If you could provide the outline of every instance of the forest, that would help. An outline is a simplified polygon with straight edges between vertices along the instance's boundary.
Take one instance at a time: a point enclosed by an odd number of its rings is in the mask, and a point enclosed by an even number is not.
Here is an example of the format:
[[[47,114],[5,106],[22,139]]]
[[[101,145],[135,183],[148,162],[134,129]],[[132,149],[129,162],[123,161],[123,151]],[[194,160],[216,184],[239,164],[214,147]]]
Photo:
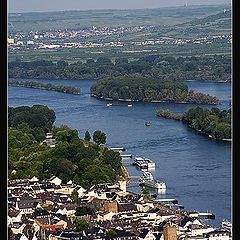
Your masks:
[[[114,100],[122,99],[135,101],[154,102],[154,101],[163,102],[186,103],[211,104],[218,104],[219,100],[217,97],[189,90],[187,85],[181,82],[173,80],[156,79],[152,78],[136,77],[121,77],[123,78],[117,77],[119,78],[112,78],[100,80],[95,84],[91,88],[91,95],[100,98],[110,98]]]
[[[111,183],[115,181],[118,176],[122,175],[122,164],[120,154],[104,146],[107,138],[106,134],[98,129],[91,135],[87,130],[84,139],[80,139],[76,129],[72,129],[65,125],[58,127],[53,125],[56,118],[54,111],[43,105],[34,105],[32,106],[9,107],[8,114],[9,123],[8,134],[8,167],[10,179],[21,179],[35,176],[42,180],[49,178],[54,175],[60,177],[65,182],[72,179],[74,183],[79,184],[84,187],[99,183]],[[47,132],[52,132],[55,140],[55,147],[51,147],[44,143]]]
[[[96,79],[96,80],[108,77],[151,77],[166,80],[191,80],[214,81],[230,81],[231,77],[231,57],[222,55],[210,55],[186,57],[177,57],[155,54],[157,55],[149,55],[140,57],[136,59],[131,59],[123,57],[117,57],[114,59],[104,56],[94,59],[90,58],[85,61],[79,61],[70,63],[63,59],[56,62],[49,60],[22,61],[19,59],[9,62],[8,67],[8,73],[10,78],[27,78],[50,79]]]
[[[197,107],[195,108],[191,108],[187,111],[181,114],[172,113],[168,110],[164,109],[157,110],[157,116],[177,120],[181,120],[191,128],[198,132],[208,136],[211,138],[219,140],[231,140],[231,109],[227,110],[222,110],[222,111],[218,108],[214,107],[210,110],[206,108]]]

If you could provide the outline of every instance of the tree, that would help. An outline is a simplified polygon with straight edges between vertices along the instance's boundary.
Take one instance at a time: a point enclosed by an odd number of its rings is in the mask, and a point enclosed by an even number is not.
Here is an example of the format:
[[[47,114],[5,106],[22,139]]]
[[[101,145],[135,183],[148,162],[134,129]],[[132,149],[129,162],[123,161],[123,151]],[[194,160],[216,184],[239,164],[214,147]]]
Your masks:
[[[151,197],[149,189],[148,189],[145,187],[143,187],[141,191],[143,196],[143,198],[148,200],[152,198]]]
[[[89,227],[89,223],[84,219],[78,219],[80,220],[75,220],[74,225],[73,231],[74,230],[76,232],[87,230]]]
[[[107,229],[106,236],[106,237],[111,238],[112,238],[117,235],[116,231],[112,230],[114,229],[109,229],[108,231]]]
[[[100,131],[101,130],[98,130],[94,132],[93,137],[94,142],[98,144],[98,145],[103,144],[107,143],[106,142],[106,135],[105,133]]]
[[[64,60],[60,60],[57,62],[57,66],[60,67],[67,67],[68,66],[68,62],[67,62]]]
[[[79,195],[77,191],[75,190],[74,189],[71,195],[71,198],[74,203],[77,203],[78,201]]]
[[[88,143],[91,139],[91,136],[88,130],[85,132],[85,136],[84,140],[88,141]]]
[[[106,164],[112,165],[111,166],[114,170],[118,170],[121,166],[121,157],[119,153],[114,151],[110,149],[106,149],[103,154],[102,159],[103,157],[103,162]]]
[[[93,209],[87,206],[81,206],[77,208],[75,214],[77,216],[92,215],[93,213]]]

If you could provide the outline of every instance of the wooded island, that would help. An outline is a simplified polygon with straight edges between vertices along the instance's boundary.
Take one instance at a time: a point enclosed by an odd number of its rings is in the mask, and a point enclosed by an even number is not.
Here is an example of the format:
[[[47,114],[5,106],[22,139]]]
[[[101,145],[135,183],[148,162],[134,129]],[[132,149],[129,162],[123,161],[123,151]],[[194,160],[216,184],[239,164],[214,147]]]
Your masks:
[[[116,78],[111,78],[100,80],[95,84],[91,88],[91,92],[92,96],[99,98],[110,100],[140,101],[147,102],[161,102],[184,103],[211,104],[218,104],[219,100],[217,97],[189,90],[187,85],[181,82],[173,80],[164,80],[152,78],[138,77],[120,77]]]
[[[60,85],[54,85],[50,83],[46,83],[46,84],[34,81],[25,81],[9,80],[8,83],[10,86],[25,87],[31,88],[42,89],[51,91],[55,91],[60,92],[72,94],[80,94],[80,88],[70,86]]]
[[[191,108],[187,111],[181,114],[172,113],[167,109],[161,109],[157,111],[157,116],[177,120],[181,120],[191,128],[198,132],[208,136],[208,137],[219,140],[231,141],[231,109],[227,110],[221,110],[215,107],[210,110],[206,108],[197,107],[195,108]]]

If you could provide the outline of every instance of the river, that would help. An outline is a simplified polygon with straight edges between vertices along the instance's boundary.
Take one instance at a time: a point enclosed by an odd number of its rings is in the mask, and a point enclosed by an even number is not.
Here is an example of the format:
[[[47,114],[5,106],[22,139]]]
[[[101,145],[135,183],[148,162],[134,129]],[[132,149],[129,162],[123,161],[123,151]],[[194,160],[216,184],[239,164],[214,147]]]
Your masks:
[[[47,105],[56,112],[56,125],[66,124],[73,128],[78,129],[80,137],[84,137],[85,130],[89,130],[91,134],[96,130],[104,131],[107,135],[107,146],[117,147],[121,146],[126,148],[126,153],[146,157],[152,159],[156,164],[156,170],[152,173],[156,178],[164,181],[167,186],[167,194],[159,195],[158,198],[175,198],[184,206],[186,210],[195,210],[203,212],[210,211],[216,215],[216,219],[209,223],[217,227],[223,219],[231,220],[231,144],[224,142],[217,142],[205,136],[197,134],[181,122],[157,117],[155,113],[157,109],[164,108],[177,113],[181,113],[191,107],[195,107],[195,104],[149,103],[133,103],[133,107],[127,107],[127,103],[122,103],[118,106],[106,107],[107,101],[97,99],[90,96],[90,86],[95,82],[92,80],[83,80],[79,81],[73,80],[44,80],[44,82],[49,82],[55,84],[59,83],[73,86],[81,88],[81,95],[75,95],[43,90],[8,86],[8,106],[14,106],[40,104]],[[231,92],[231,83],[214,83],[190,81],[186,82],[190,89],[214,95],[220,99],[221,105],[217,106],[223,109],[228,109]],[[129,164],[128,159],[124,164],[126,165],[130,175],[141,175],[141,172]],[[135,184],[129,186],[129,190],[139,192],[140,188]],[[151,120],[151,126],[145,126],[145,120]]]

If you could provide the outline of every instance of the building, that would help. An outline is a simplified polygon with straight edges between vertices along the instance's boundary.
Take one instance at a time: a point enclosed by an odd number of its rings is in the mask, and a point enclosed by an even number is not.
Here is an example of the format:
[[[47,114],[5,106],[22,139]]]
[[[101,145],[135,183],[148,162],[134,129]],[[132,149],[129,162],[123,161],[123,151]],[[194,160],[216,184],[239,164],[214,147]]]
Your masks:
[[[167,224],[163,226],[163,230],[164,240],[177,240],[177,230],[175,225],[171,225]]]
[[[12,38],[8,38],[8,44],[14,44],[14,39]]]

